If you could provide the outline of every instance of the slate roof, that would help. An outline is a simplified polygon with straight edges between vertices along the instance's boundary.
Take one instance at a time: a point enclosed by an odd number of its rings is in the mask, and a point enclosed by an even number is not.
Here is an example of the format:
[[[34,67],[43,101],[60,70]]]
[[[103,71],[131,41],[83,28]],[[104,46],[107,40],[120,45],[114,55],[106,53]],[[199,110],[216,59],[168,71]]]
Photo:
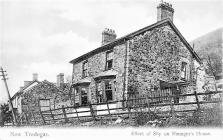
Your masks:
[[[149,26],[145,27],[127,35],[120,38],[116,39],[113,41],[103,45],[102,46],[91,51],[85,54],[70,61],[70,63],[74,64],[86,59],[91,56],[100,52],[111,49],[114,47],[116,46],[114,45],[120,44],[126,41],[131,39],[136,36],[154,28],[161,26],[165,24],[168,24],[179,37],[180,39],[190,52],[197,61],[197,62],[201,64],[202,63],[201,60],[197,54],[194,50],[182,35],[173,23],[169,18],[162,20],[155,23]]]
[[[30,83],[21,89],[19,91],[15,93],[11,99],[12,100],[18,96],[19,96],[24,93],[25,88],[26,89],[31,85],[36,82],[39,83],[37,85],[33,86],[30,90],[34,88],[40,84],[46,83],[46,84],[50,85],[55,88],[60,92],[63,94],[67,94],[68,91],[69,93],[69,89],[66,89],[62,90],[55,85],[55,84],[50,82],[46,80],[45,80],[41,82],[40,82],[36,80],[31,82]]]
[[[35,80],[34,81],[30,81],[29,84],[28,84],[21,89],[18,89],[20,90],[16,92],[11,99],[12,101],[16,96],[20,96],[23,92],[23,91],[36,82],[39,83],[41,83],[39,81]]]

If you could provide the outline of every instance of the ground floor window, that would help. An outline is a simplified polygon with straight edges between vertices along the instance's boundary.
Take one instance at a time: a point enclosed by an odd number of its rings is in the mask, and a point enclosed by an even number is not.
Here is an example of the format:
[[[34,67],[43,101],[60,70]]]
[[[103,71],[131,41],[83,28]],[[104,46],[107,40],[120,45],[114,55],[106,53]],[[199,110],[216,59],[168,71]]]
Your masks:
[[[106,101],[112,101],[113,100],[112,89],[112,82],[110,81],[106,81],[105,84],[105,89]]]
[[[81,88],[81,105],[87,105],[88,103],[87,90],[87,88]]]
[[[103,93],[102,82],[98,82],[97,85],[97,92],[96,90],[97,94],[96,92],[97,98],[97,102],[99,103],[103,102]]]
[[[114,82],[111,80],[105,80],[101,81],[98,81],[96,84],[96,90],[97,102],[99,103],[104,102],[111,101],[113,100],[113,96],[114,92],[113,94],[114,90],[113,92]]]
[[[73,86],[73,90],[72,93],[74,97],[73,101],[74,99],[74,104],[77,105],[87,105],[88,103],[88,86],[75,86],[74,88]]]

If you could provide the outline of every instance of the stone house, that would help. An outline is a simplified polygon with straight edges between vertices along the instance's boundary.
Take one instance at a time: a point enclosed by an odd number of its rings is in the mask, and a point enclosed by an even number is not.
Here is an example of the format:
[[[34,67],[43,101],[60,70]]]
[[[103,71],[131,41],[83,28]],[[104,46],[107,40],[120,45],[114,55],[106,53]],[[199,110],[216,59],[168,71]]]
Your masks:
[[[195,73],[196,69],[201,63],[200,59],[193,49],[176,27],[173,22],[173,18],[174,10],[171,4],[162,1],[157,8],[157,22],[151,25],[124,36],[117,39],[115,31],[110,29],[105,29],[102,33],[102,42],[101,46],[81,56],[70,61],[73,66],[72,81],[72,93],[75,97],[75,103],[81,105],[87,104],[87,102],[96,103],[119,100],[128,99],[133,95],[147,95],[153,93],[150,91],[160,91],[169,88],[173,94],[183,94],[190,93],[196,89],[196,78]]]
[[[11,99],[13,107],[16,111],[16,112],[21,113],[22,113],[22,99],[21,95],[25,92],[30,89],[34,86],[40,83],[38,80],[38,76],[35,72],[35,74],[33,74],[33,80],[31,81],[24,81],[24,86],[20,87],[20,89],[13,95]]]
[[[57,83],[53,83],[46,80],[42,81],[43,82],[38,81],[38,76],[37,74],[33,74],[33,81],[24,81],[24,87],[21,87],[19,91],[15,93],[13,97],[11,99],[13,104],[13,108],[17,109],[18,114],[25,112],[30,109],[30,110],[37,111],[38,111],[40,106],[41,110],[45,110],[54,109],[62,106],[63,105],[70,105],[70,96],[68,96],[69,88],[69,86],[65,83],[64,82],[64,74],[60,73],[57,77]]]

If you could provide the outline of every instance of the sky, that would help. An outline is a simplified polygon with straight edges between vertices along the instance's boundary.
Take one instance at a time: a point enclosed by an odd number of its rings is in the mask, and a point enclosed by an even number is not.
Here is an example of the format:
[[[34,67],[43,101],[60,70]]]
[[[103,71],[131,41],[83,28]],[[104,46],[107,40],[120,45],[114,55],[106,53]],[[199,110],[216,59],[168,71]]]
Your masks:
[[[118,38],[144,27],[152,24],[157,21],[157,6],[161,0],[0,0],[0,66],[6,70],[8,75],[8,84],[11,96],[15,94],[23,84],[24,81],[32,80],[32,73],[38,73],[40,81],[45,80],[56,82],[56,76],[60,73],[65,73],[65,78],[72,75],[72,66],[69,61],[100,46],[101,44],[101,32],[106,28],[114,29]],[[223,4],[222,0],[165,0],[172,4],[175,11],[173,22],[184,37],[189,42],[196,38],[216,29],[222,27],[223,20],[221,16]],[[2,80],[0,83],[0,102],[7,102],[7,93]]]

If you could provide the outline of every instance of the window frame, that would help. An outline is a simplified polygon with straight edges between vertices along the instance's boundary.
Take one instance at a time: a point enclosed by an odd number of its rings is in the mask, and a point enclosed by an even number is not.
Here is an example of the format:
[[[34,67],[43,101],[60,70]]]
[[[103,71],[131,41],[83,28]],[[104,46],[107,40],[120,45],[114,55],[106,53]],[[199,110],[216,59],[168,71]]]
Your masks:
[[[114,54],[113,50],[110,50],[106,52],[106,59],[105,70],[111,70],[113,67],[113,60]],[[111,54],[111,58],[109,58],[109,54]],[[111,65],[109,68],[109,63]]]
[[[104,86],[105,91],[104,92],[105,96],[105,100],[106,102],[111,101],[113,101],[113,88],[112,81],[105,81],[105,88]],[[111,99],[108,99],[107,92],[108,94],[112,94],[110,95]],[[107,88],[107,85],[108,83],[110,88]],[[111,93],[109,93],[109,92],[110,92]]]
[[[88,87],[80,87],[79,92],[80,98],[79,96],[80,100],[79,102],[80,104],[81,105],[87,105],[88,103]],[[86,103],[83,103],[83,98],[85,98],[86,96]],[[84,93],[87,95],[83,95],[83,90],[81,89],[85,89],[86,92]]]
[[[96,81],[96,93],[97,99],[97,103],[102,103],[104,100],[103,90],[103,86],[102,83],[103,85],[102,81],[98,81],[97,83]],[[100,86],[100,91],[99,88],[99,84]],[[100,92],[102,93],[99,93]]]
[[[185,62],[181,62],[181,76],[180,74],[181,80],[186,80],[187,79],[186,75],[187,77],[187,63]]]
[[[41,111],[49,110],[51,105],[50,103],[50,99],[39,99],[39,106]],[[43,105],[42,107],[41,102],[43,101],[47,101],[48,105],[47,107],[47,105]],[[47,108],[48,109],[43,109],[43,108]]]
[[[82,65],[82,78],[88,77],[88,61],[87,60],[83,62]]]

